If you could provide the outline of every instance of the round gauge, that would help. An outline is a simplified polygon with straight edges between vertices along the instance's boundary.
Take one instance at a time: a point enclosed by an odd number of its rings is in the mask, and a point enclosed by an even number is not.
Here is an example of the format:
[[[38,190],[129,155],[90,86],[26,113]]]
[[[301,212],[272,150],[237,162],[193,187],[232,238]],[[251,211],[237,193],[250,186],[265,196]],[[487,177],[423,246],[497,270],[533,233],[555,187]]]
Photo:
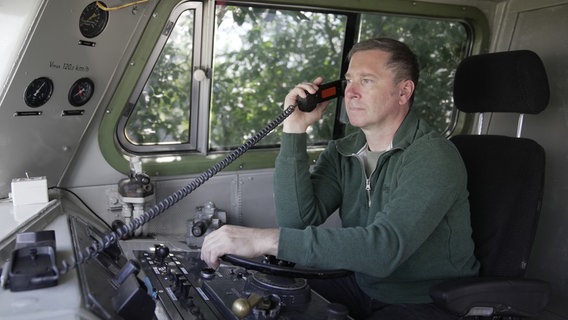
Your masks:
[[[77,107],[86,104],[91,98],[94,92],[94,84],[92,80],[88,78],[81,78],[74,83],[71,87],[68,95],[68,99],[70,104]]]
[[[93,38],[99,35],[105,28],[107,24],[109,17],[108,11],[105,11],[98,7],[97,2],[92,2],[84,8],[81,14],[79,22],[79,27],[81,34],[87,38]],[[106,6],[103,2],[99,2],[101,5]]]
[[[46,77],[41,77],[32,81],[27,87],[24,94],[24,100],[26,104],[30,107],[35,108],[39,107],[43,105],[50,99],[54,89],[54,86],[52,80]]]

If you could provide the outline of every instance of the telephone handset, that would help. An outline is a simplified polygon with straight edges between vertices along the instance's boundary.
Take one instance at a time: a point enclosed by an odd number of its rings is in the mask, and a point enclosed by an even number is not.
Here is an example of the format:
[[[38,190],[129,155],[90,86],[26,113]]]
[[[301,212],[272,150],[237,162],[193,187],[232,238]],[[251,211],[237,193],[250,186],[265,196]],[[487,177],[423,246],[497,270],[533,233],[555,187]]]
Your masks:
[[[331,82],[325,83],[318,86],[319,87],[318,91],[314,94],[308,94],[306,98],[302,98],[298,96],[296,101],[299,109],[304,112],[310,112],[315,109],[316,105],[321,102],[327,101],[337,97],[344,97],[344,80],[337,80]]]

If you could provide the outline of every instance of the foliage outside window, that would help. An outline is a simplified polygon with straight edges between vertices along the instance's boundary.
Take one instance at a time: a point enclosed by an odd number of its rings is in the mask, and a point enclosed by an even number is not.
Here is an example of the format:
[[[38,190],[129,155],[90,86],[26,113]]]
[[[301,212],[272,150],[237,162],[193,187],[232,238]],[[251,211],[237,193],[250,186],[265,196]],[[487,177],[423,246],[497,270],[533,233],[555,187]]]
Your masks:
[[[328,81],[336,79],[340,76],[343,43],[347,19],[345,15],[291,10],[270,9],[257,7],[225,6],[220,5],[216,11],[216,29],[210,128],[210,148],[216,150],[237,146],[261,129],[279,113],[285,96],[292,87],[301,82],[311,81],[321,74]],[[322,120],[313,126],[309,134],[313,143],[323,143],[332,137],[334,112],[327,112]],[[259,145],[278,145],[279,135],[274,133],[261,141]]]
[[[195,10],[185,10],[179,17],[137,101],[132,114],[129,118],[124,131],[127,138],[131,143],[137,145],[170,144],[189,143],[190,103],[192,75],[193,42]]]

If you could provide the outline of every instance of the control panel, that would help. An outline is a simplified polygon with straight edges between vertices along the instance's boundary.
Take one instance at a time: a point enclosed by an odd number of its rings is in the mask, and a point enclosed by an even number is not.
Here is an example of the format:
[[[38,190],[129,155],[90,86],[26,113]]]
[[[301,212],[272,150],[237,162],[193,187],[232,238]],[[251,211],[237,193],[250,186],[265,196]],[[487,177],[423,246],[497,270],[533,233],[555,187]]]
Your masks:
[[[160,301],[171,319],[339,319],[333,305],[311,290],[306,279],[284,277],[250,270],[229,264],[223,264],[216,270],[209,269],[199,257],[199,251],[178,251],[170,252],[166,246],[157,245],[151,250],[134,252],[139,261],[141,269],[145,274],[145,282],[152,296]],[[344,315],[341,319],[348,319]]]
[[[269,256],[252,260],[230,255],[224,256],[222,265],[215,270],[209,268],[200,258],[200,249],[183,245],[182,235],[162,241],[152,238],[135,238],[106,246],[98,253],[93,248],[102,244],[108,231],[101,225],[74,215],[62,215],[49,224],[47,230],[17,234],[16,245],[12,249],[11,258],[0,278],[4,290],[0,290],[0,306],[3,311],[2,319],[41,318],[60,317],[67,314],[70,318],[97,319],[151,320],[174,319],[319,319],[333,320],[348,319],[346,307],[330,303],[310,288],[307,278],[333,277],[344,274],[341,270],[319,270],[302,268]],[[55,260],[67,261],[59,264],[56,268]]]

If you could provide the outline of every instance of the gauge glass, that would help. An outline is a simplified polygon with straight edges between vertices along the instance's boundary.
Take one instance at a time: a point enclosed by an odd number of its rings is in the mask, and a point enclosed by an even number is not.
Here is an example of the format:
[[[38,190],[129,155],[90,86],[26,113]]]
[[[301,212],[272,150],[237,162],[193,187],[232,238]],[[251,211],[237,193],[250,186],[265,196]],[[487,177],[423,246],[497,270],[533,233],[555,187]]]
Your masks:
[[[77,107],[86,104],[91,98],[94,92],[94,84],[92,80],[88,78],[81,78],[74,83],[71,87],[68,96],[68,100],[70,104]]]
[[[97,6],[96,2],[92,2],[84,8],[81,14],[79,22],[79,27],[81,34],[87,38],[93,38],[99,35],[105,28],[107,24],[109,17],[108,11],[104,11]],[[104,3],[100,2],[103,6],[107,6]]]
[[[41,77],[32,81],[27,87],[24,94],[24,100],[26,104],[30,107],[35,108],[39,107],[43,105],[50,99],[54,89],[54,86],[52,80],[46,77]]]

